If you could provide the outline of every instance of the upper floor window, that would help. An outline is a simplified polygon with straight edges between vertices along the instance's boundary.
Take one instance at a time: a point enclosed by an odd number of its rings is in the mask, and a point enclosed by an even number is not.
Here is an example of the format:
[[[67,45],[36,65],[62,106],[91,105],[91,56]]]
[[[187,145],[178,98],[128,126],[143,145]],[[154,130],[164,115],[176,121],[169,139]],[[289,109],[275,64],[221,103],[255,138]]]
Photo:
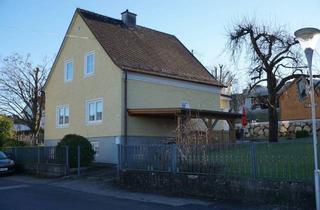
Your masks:
[[[64,67],[64,78],[66,82],[74,80],[73,79],[73,61],[71,60],[67,60],[66,62],[65,60]]]
[[[56,110],[56,121],[57,127],[61,127],[69,125],[69,106],[67,105],[61,105],[63,106],[58,106]]]
[[[90,52],[86,54],[85,59],[85,76],[91,75],[94,74],[95,68],[95,54],[94,52]]]
[[[97,100],[93,100],[87,101],[87,106],[86,104],[87,110],[87,122],[91,123],[98,122],[102,122],[103,108],[103,103],[102,99],[95,99]]]

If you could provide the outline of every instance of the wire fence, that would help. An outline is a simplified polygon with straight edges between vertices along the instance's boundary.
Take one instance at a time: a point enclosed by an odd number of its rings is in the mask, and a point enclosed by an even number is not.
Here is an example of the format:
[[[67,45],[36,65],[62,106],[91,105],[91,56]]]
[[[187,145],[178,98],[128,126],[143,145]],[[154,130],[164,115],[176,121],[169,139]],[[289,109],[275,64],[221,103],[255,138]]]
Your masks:
[[[69,161],[67,161],[68,152],[68,148],[60,148],[53,146],[47,146],[45,147],[18,147],[4,148],[2,149],[10,158],[14,160],[16,164],[35,164],[39,163],[61,164],[65,164]]]
[[[216,175],[235,177],[245,177],[257,179],[275,179],[289,181],[294,181],[313,182],[313,168],[314,164],[313,153],[313,145],[309,142],[290,142],[286,143],[251,143],[229,144],[193,145],[178,145],[174,144],[168,145],[120,145],[120,169],[133,170],[163,172],[197,174]]]
[[[75,174],[80,175],[81,167],[87,166],[81,160],[82,156],[81,153],[81,149],[80,145],[74,147],[62,146],[61,147],[55,146],[45,146],[23,147],[14,147],[0,148],[10,159],[14,160],[16,164],[21,171],[28,171],[33,173],[42,174],[55,174],[62,175]]]
[[[18,169],[32,173],[35,173],[41,175],[67,175],[69,168],[69,151],[68,147],[63,147],[47,146],[43,147],[39,146],[37,147],[20,147],[2,148],[1,150],[6,153],[9,158],[14,160],[18,168]]]

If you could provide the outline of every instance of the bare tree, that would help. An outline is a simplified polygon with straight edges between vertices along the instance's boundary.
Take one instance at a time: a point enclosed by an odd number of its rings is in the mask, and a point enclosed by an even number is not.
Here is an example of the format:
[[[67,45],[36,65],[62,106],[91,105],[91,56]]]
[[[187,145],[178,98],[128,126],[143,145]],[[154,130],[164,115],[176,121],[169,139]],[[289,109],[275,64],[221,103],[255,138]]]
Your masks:
[[[246,20],[241,23],[233,26],[235,27],[229,32],[229,46],[232,58],[240,58],[244,50],[246,54],[245,58],[249,63],[250,69],[248,73],[252,81],[251,89],[263,82],[267,82],[268,96],[267,104],[268,102],[269,130],[269,141],[274,142],[278,141],[278,127],[277,104],[277,93],[284,85],[288,81],[301,76],[307,76],[305,73],[306,69],[301,67],[301,58],[300,49],[297,48],[298,41],[292,36],[282,27],[269,27],[265,25],[258,25],[252,21],[246,21]]]
[[[218,66],[214,66],[213,70],[211,70],[212,73],[215,78],[223,84],[227,86],[231,86],[235,84],[237,84],[238,80],[235,72],[231,71],[227,66],[220,64],[216,65]]]
[[[41,127],[41,121],[44,108],[44,96],[42,89],[46,80],[48,71],[46,63],[45,65],[34,67],[30,61],[30,54],[24,57],[18,54],[14,54],[2,59],[2,65],[0,71],[0,112],[11,115],[18,119],[23,124],[29,127],[34,141],[39,139],[38,138]]]

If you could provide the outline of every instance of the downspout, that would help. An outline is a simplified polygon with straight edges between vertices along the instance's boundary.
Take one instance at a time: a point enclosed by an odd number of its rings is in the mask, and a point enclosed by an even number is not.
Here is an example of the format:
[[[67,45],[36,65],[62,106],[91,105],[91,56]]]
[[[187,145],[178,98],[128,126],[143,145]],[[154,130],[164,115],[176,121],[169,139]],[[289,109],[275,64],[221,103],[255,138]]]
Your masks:
[[[125,75],[124,82],[124,145],[127,145],[128,142],[127,137],[128,134],[127,129],[128,131],[127,127],[128,127],[127,117],[128,119],[127,114],[127,70],[124,70]]]

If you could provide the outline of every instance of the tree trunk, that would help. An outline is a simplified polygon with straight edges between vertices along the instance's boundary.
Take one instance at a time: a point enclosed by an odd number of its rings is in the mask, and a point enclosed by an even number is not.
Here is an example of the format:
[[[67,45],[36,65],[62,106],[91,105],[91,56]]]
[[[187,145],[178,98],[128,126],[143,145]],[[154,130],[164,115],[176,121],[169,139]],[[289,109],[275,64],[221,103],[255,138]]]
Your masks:
[[[278,142],[278,120],[276,104],[272,105],[274,106],[269,106],[268,110],[269,118],[269,142]]]
[[[277,94],[275,90],[276,88],[276,78],[272,75],[268,75],[268,79],[267,77],[268,83],[268,106],[269,126],[269,139],[268,137],[269,142],[278,142],[278,124],[277,105]]]

